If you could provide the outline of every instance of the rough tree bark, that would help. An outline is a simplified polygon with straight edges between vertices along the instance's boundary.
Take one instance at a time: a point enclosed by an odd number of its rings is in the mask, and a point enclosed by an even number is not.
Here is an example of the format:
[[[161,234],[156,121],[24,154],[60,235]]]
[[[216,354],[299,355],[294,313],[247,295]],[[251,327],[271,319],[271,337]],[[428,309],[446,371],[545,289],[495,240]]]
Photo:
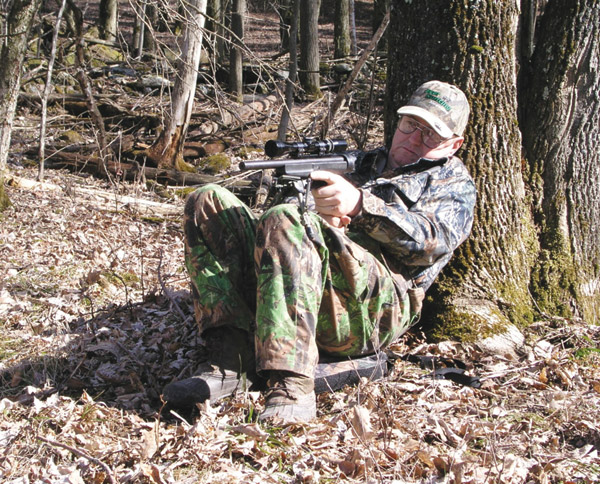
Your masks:
[[[297,56],[297,47],[298,27],[300,0],[292,0],[292,15],[290,25],[290,30],[288,35],[289,53],[289,75],[285,83],[285,101],[280,122],[278,128],[278,132],[277,139],[282,140],[286,140],[289,123],[291,118],[291,114],[294,102],[294,94],[296,87],[298,65]]]
[[[292,26],[292,22],[294,18],[293,11],[293,5],[295,0],[281,0],[276,3],[276,10],[280,18],[280,26],[279,30],[280,34],[280,51],[283,52],[290,50],[289,40],[290,42],[290,33]],[[294,21],[298,22],[297,17]],[[299,26],[295,25],[296,29]]]
[[[538,305],[542,311],[567,317],[580,316],[591,322],[600,322],[600,138],[600,74],[598,67],[600,56],[600,4],[594,0],[548,1],[544,14],[536,23],[535,48],[528,68],[524,69],[521,120],[526,156],[531,167],[531,182],[535,218],[539,231],[541,250],[533,272],[531,288]]]
[[[173,90],[173,98],[171,111],[164,128],[153,145],[146,152],[146,156],[160,167],[171,167],[182,170],[187,168],[182,156],[185,138],[191,117],[195,94],[199,62],[201,54],[203,31],[205,20],[207,4],[207,0],[194,0],[187,4],[185,11],[186,22],[181,40],[181,57],[178,63],[178,71]]]
[[[227,44],[225,41],[225,30],[226,20],[224,0],[208,0],[207,5],[207,16],[206,27],[208,31],[214,39],[211,43],[214,47],[215,62],[218,63],[227,57]]]
[[[307,96],[314,98],[318,98],[322,96],[320,89],[319,65],[320,63],[318,35],[318,19],[320,7],[320,0],[301,0],[300,9],[300,39],[301,45],[299,63],[299,78],[301,85]]]
[[[22,65],[33,20],[41,4],[41,0],[15,0],[11,3],[2,3],[0,10],[1,14],[6,14],[0,41],[0,89],[0,178],[5,171],[9,152],[12,128],[20,86]],[[8,12],[3,9],[10,6]]]
[[[350,26],[350,0],[336,0],[335,9],[334,38],[334,57],[338,59],[347,57],[351,51]]]
[[[232,47],[230,53],[230,79],[229,88],[235,100],[239,102],[243,102],[243,54],[244,32],[244,17],[246,14],[246,0],[233,0],[231,16],[231,21]]]
[[[377,31],[381,23],[387,12],[390,8],[390,0],[374,0],[374,5],[373,20],[372,29],[374,33]],[[380,47],[383,51],[387,49],[387,37],[384,37],[380,43]]]
[[[98,24],[101,39],[113,42],[117,39],[118,19],[118,0],[100,0]]]
[[[430,290],[424,320],[437,323],[436,328],[446,336],[473,337],[499,332],[511,322],[526,323],[533,319],[532,303],[528,289],[531,268],[538,251],[535,232],[526,194],[521,154],[521,138],[518,130],[515,45],[519,12],[516,0],[497,2],[490,0],[475,3],[464,0],[424,0],[417,2],[391,2],[391,24],[395,27],[389,31],[388,111],[386,115],[387,139],[393,134],[389,128],[395,125],[395,111],[422,82],[433,79],[451,82],[462,88],[468,96],[471,107],[470,123],[466,133],[465,148],[459,153],[476,181],[478,194],[474,227],[471,237],[461,246],[435,286]]]

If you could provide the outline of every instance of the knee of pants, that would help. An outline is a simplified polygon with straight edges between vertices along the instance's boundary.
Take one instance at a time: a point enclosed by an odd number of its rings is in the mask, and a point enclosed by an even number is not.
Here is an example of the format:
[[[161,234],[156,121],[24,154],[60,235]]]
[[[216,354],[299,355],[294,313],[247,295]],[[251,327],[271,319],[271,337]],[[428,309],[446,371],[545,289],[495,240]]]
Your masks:
[[[219,194],[230,193],[227,189],[219,185],[215,184],[208,184],[198,188],[188,196],[188,203],[192,204],[196,202],[199,198],[207,196],[211,196]]]
[[[222,211],[225,207],[242,205],[234,194],[225,188],[216,184],[207,184],[197,189],[188,196],[185,207],[184,212],[185,217],[190,220],[195,220],[199,214],[206,212]]]
[[[302,218],[298,206],[291,204],[280,204],[268,209],[261,217],[259,221],[259,229],[263,229],[267,227],[270,230],[284,229],[289,226],[290,222],[294,225],[298,225],[302,224]]]

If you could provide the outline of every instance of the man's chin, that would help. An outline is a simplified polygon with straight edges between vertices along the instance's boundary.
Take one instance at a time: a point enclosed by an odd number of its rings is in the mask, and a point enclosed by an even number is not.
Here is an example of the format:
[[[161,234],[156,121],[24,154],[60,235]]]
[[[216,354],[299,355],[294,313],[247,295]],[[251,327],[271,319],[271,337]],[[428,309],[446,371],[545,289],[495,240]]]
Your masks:
[[[400,154],[396,156],[392,155],[390,162],[391,168],[396,168],[401,166],[405,166],[416,162],[420,158],[416,155],[412,154],[409,156],[406,154]]]

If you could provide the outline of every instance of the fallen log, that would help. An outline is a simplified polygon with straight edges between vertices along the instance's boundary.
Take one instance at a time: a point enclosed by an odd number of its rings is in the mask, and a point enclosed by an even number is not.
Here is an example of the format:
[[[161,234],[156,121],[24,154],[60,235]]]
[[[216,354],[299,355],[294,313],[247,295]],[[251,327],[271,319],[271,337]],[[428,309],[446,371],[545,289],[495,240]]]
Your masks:
[[[170,169],[142,166],[137,161],[125,162],[109,162],[105,168],[100,166],[101,160],[96,152],[82,153],[80,149],[76,152],[69,152],[62,150],[56,150],[48,155],[46,162],[47,168],[64,168],[72,171],[90,173],[129,181],[140,182],[152,180],[162,185],[180,187],[192,187],[213,183],[226,186],[243,198],[249,200],[254,198],[256,189],[254,182],[247,177],[252,173],[245,174],[241,177],[237,176],[232,177],[186,172]]]
[[[49,154],[46,160],[47,166],[54,168],[62,168],[89,173],[94,173],[106,171],[113,176],[132,181],[139,180],[154,180],[162,184],[183,186],[190,185],[200,185],[208,183],[215,183],[223,179],[216,176],[204,174],[183,172],[175,170],[143,166],[136,162],[109,162],[104,170],[101,165],[101,160],[97,153],[68,152],[58,150]]]
[[[104,210],[122,210],[127,209],[133,211],[141,216],[149,217],[156,216],[181,216],[183,212],[181,204],[165,203],[145,199],[138,197],[133,197],[119,194],[111,191],[94,188],[82,187],[74,186],[64,187],[48,182],[40,182],[11,174],[7,176],[7,183],[14,187],[24,189],[37,191],[39,190],[60,191],[67,190],[70,194],[86,200],[97,208]]]

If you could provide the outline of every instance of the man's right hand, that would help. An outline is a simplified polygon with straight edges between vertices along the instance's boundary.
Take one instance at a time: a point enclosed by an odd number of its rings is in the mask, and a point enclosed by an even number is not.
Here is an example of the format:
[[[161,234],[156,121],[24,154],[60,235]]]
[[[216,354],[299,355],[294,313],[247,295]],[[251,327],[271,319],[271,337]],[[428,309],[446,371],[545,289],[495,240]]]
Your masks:
[[[341,175],[325,171],[316,171],[311,174],[312,181],[324,181],[327,185],[318,188],[314,188],[312,192],[315,202],[316,211],[333,227],[342,228],[348,225],[351,221],[351,217],[359,213],[362,207],[362,192]]]

